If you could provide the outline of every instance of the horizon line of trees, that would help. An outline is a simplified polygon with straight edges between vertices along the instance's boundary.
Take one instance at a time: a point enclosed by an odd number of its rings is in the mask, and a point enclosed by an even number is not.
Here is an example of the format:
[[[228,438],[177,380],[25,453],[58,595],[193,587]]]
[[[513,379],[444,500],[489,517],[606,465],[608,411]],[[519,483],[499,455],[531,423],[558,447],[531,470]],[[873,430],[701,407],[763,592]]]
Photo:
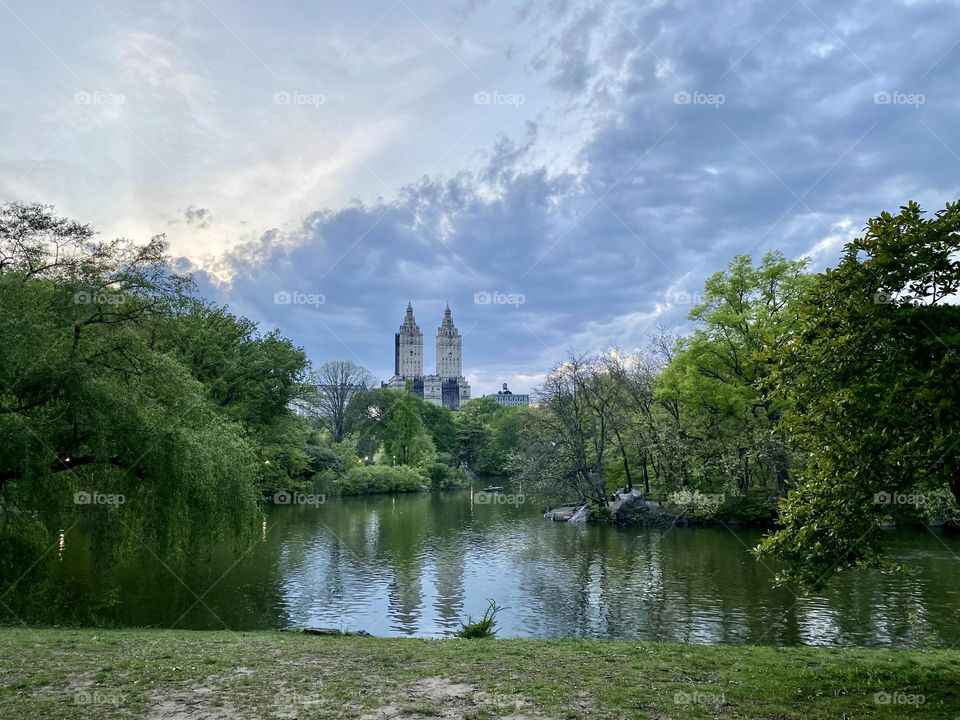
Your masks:
[[[190,278],[173,270],[162,236],[140,246],[126,240],[99,241],[90,227],[57,216],[47,205],[0,205],[0,485],[0,587],[41,556],[61,529],[91,520],[115,553],[131,552],[144,545],[159,554],[181,554],[219,540],[244,541],[254,531],[264,493],[294,489],[349,493],[452,487],[464,483],[463,468],[482,474],[510,474],[546,496],[603,505],[613,487],[637,488],[650,495],[700,491],[737,498],[782,498],[779,527],[760,547],[786,562],[783,579],[816,586],[840,568],[883,562],[881,525],[897,509],[875,502],[880,493],[929,492],[953,513],[960,496],[958,394],[960,210],[955,202],[928,219],[914,202],[869,221],[864,235],[846,244],[839,267],[814,274],[804,261],[769,252],[757,263],[742,255],[706,281],[702,300],[688,314],[694,329],[681,338],[660,330],[641,350],[571,355],[552,369],[536,392],[537,408],[512,408],[478,397],[454,413],[403,390],[376,387],[369,370],[339,359],[312,369],[305,353],[277,331],[261,332],[253,321],[196,297]],[[126,498],[110,509],[78,505],[76,495],[92,490]]]

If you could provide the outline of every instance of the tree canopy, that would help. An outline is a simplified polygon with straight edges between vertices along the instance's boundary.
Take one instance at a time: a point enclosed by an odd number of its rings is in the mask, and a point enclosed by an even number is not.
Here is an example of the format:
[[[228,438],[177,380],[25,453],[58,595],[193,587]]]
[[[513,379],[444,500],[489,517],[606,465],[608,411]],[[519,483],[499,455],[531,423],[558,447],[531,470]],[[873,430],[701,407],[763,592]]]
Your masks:
[[[0,207],[0,431],[0,571],[7,575],[24,558],[11,556],[10,548],[38,555],[59,530],[89,519],[95,531],[113,536],[115,551],[145,547],[159,555],[182,553],[217,538],[242,538],[251,532],[258,513],[260,486],[270,475],[290,478],[302,472],[308,460],[303,448],[306,429],[288,407],[300,391],[307,365],[305,354],[277,333],[260,334],[253,323],[194,297],[190,278],[173,271],[162,236],[140,246],[126,240],[99,241],[91,228],[59,217],[47,206],[10,204]]]
[[[838,267],[820,273],[800,309],[800,325],[781,339],[774,379],[777,396],[789,399],[791,409],[782,424],[806,458],[797,489],[785,500],[780,517],[784,527],[766,540],[761,548],[789,562],[784,578],[817,586],[838,570],[862,563],[879,563],[883,560],[881,526],[902,504],[913,505],[927,493],[947,490],[960,501],[960,384],[960,311],[956,294],[960,284],[960,205],[953,203],[927,218],[916,203],[909,203],[896,216],[886,212],[868,222],[865,234],[847,244]]]

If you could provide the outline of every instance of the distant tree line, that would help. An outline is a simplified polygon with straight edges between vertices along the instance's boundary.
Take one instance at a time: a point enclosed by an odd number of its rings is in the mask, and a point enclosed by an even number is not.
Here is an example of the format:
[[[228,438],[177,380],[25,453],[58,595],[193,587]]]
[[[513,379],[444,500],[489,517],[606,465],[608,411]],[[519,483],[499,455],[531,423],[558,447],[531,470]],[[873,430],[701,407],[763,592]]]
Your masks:
[[[509,455],[519,443],[522,409],[501,406],[489,398],[478,398],[464,404],[458,412],[425,401],[406,389],[376,387],[369,372],[349,361],[337,360],[319,367],[312,382],[313,394],[301,405],[305,415],[312,420],[317,432],[308,451],[313,457],[313,487],[318,491],[345,494],[451,488],[465,485],[469,474],[500,475],[507,473]]]

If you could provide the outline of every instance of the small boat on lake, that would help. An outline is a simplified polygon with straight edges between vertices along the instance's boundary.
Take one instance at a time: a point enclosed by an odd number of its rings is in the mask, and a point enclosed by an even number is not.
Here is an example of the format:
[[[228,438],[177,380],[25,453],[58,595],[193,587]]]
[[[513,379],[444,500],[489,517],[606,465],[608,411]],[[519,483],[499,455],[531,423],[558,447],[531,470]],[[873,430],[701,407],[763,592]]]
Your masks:
[[[503,486],[493,486],[491,485],[484,489],[483,492],[501,492],[504,490]]]

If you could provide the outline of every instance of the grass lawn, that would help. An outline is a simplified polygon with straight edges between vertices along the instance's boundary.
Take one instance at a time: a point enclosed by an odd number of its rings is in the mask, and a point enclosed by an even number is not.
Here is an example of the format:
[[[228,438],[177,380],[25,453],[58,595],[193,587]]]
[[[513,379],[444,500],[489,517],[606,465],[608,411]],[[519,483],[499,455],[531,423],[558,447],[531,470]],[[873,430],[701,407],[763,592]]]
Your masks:
[[[148,630],[9,629],[0,629],[0,718],[11,720],[46,718],[179,718],[190,720],[244,718],[463,718],[479,720],[498,718],[848,718],[960,718],[960,652],[859,650],[680,645],[614,641],[434,640],[309,636],[292,632],[211,632]]]

